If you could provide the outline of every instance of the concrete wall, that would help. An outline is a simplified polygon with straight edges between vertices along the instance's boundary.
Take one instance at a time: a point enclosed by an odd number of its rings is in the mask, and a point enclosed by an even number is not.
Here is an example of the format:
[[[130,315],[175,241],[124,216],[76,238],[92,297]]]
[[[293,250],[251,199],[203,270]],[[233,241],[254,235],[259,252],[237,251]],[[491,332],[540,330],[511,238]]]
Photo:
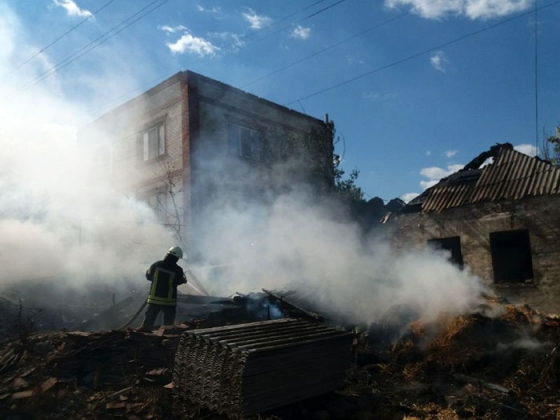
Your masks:
[[[464,264],[475,275],[494,288],[498,294],[514,302],[524,302],[541,311],[559,313],[560,293],[560,213],[557,209],[560,204],[560,196],[529,197],[517,202],[488,203],[445,210],[440,213],[416,213],[399,215],[388,225],[388,237],[395,248],[404,252],[408,247],[417,248],[425,247],[429,239],[443,238],[459,236]],[[531,246],[534,280],[525,284],[495,285],[489,235],[494,232],[527,229]]]

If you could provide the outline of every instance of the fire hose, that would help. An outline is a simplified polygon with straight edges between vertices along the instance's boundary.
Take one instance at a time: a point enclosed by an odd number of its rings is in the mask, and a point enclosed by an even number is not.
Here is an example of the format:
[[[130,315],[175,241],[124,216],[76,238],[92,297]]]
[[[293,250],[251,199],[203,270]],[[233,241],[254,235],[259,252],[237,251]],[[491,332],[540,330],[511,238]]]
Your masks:
[[[130,319],[117,330],[123,330],[130,326],[138,316],[143,310],[147,304],[147,296],[138,309]],[[198,288],[191,285],[196,290],[205,294],[208,295],[207,291],[203,287],[200,282],[191,270],[187,268],[185,268],[190,280],[194,282]]]
[[[118,330],[122,330],[127,328],[138,316],[140,314],[147,304],[147,299],[145,299],[134,315],[128,320],[125,324],[118,328]]]

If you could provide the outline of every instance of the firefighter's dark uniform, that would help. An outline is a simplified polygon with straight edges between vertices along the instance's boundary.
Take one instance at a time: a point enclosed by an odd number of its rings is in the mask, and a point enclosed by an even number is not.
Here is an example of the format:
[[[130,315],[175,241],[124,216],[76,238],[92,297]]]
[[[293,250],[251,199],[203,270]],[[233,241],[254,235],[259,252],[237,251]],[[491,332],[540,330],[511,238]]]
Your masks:
[[[176,313],[177,287],[178,286],[187,282],[182,268],[176,264],[177,259],[173,256],[167,255],[165,259],[154,263],[146,272],[146,279],[152,282],[147,300],[148,306],[142,326],[144,328],[153,326],[160,311],[164,313],[164,325],[173,325],[175,320]]]

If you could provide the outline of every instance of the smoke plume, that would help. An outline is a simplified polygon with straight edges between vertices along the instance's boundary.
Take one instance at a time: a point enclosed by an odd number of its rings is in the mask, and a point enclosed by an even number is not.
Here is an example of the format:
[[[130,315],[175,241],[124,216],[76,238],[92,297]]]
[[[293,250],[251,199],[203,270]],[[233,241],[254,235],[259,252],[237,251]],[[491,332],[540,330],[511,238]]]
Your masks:
[[[31,279],[44,279],[53,289],[58,285],[86,290],[94,285],[108,285],[126,293],[132,282],[142,283],[145,268],[176,242],[149,207],[104,181],[103,170],[82,153],[76,142],[77,129],[98,116],[88,114],[86,105],[67,100],[56,77],[27,89],[19,89],[43,71],[48,58],[43,55],[32,65],[13,71],[35,49],[14,47],[26,43],[17,18],[6,6],[0,6],[0,38],[4,47],[0,52],[0,67],[12,72],[0,85],[0,196],[0,287],[10,284],[24,284]],[[397,255],[378,238],[363,236],[357,225],[346,218],[337,201],[314,194],[309,187],[291,184],[294,165],[274,169],[269,192],[263,179],[254,180],[265,199],[241,201],[224,193],[219,195],[207,215],[196,245],[203,259],[188,264],[211,294],[219,296],[258,291],[262,288],[297,291],[298,295],[308,297],[322,311],[336,313],[353,322],[370,323],[411,312],[417,317],[433,319],[442,313],[459,314],[474,310],[484,289],[478,279],[448,263],[444,255],[427,251],[412,251]],[[213,161],[202,167],[218,168],[221,162]],[[104,80],[100,87],[117,85]],[[271,183],[283,179],[281,188]]]
[[[60,75],[31,84],[49,67],[48,55],[42,54],[21,66],[37,49],[26,44],[26,36],[16,15],[5,5],[0,5],[0,37],[3,47],[0,53],[0,68],[4,75],[0,80],[0,208],[0,288],[10,285],[17,285],[19,289],[30,283],[43,281],[52,290],[67,288],[82,290],[87,286],[109,286],[128,294],[124,286],[128,280],[143,281],[143,274],[147,264],[162,257],[167,249],[176,243],[159,223],[149,208],[105,183],[101,168],[95,165],[90,156],[83,155],[76,139],[77,130],[95,117],[86,112],[87,105],[68,100],[60,86]],[[100,80],[98,86],[101,91],[106,85]]]

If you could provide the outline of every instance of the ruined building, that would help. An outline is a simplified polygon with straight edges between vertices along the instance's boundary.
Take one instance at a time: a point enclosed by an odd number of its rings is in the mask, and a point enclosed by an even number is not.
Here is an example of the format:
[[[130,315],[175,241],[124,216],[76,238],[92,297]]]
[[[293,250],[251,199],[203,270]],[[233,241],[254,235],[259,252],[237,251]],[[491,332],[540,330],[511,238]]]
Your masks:
[[[87,126],[79,134],[79,141],[88,148],[100,173],[110,176],[111,183],[122,192],[144,200],[158,213],[159,219],[179,236],[187,247],[196,242],[196,238],[205,222],[204,218],[213,209],[228,206],[241,206],[248,201],[269,199],[274,192],[284,191],[295,183],[302,182],[320,189],[330,189],[334,183],[332,125],[327,118],[320,120],[284,107],[191,71],[183,71],[110,111]]]
[[[560,169],[546,161],[517,152],[508,143],[496,145],[476,158],[461,170],[442,180],[406,205],[400,213],[389,222],[389,236],[395,247],[403,249],[407,246],[423,247],[427,246],[447,250],[450,260],[461,267],[467,267],[475,275],[494,288],[498,294],[515,302],[525,302],[539,310],[557,313],[560,296],[560,201]]]

